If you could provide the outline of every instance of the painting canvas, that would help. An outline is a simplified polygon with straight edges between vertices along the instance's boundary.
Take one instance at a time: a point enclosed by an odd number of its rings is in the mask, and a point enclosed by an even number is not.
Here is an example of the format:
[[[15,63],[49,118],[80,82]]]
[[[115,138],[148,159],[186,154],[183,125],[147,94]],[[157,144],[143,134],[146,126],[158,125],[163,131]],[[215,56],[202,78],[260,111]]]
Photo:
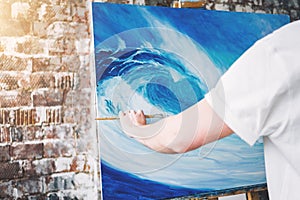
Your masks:
[[[161,114],[168,116],[181,112],[202,99],[207,92],[212,89],[222,74],[226,72],[234,61],[259,39],[276,29],[289,22],[289,17],[281,15],[255,14],[212,11],[197,9],[183,9],[99,3],[92,3],[97,90],[97,111],[99,116],[104,117],[118,116],[119,111],[142,109],[146,114]],[[162,199],[211,193],[222,190],[251,186],[255,186],[266,183],[264,167],[263,142],[259,140],[252,148],[234,134],[217,142],[209,144],[188,153],[175,155],[169,155],[155,152],[145,147],[123,133],[118,120],[102,120],[97,122],[100,136],[100,146],[103,199]],[[159,119],[149,119],[148,123],[152,123]]]

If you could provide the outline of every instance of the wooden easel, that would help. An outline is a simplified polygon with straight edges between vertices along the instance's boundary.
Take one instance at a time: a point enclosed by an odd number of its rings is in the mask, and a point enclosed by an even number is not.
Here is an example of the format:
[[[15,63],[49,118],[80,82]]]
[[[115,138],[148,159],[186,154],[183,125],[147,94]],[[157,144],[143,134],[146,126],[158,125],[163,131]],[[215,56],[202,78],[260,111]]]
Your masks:
[[[206,2],[207,1],[202,0],[194,1],[187,1],[175,0],[177,1],[173,1],[173,3],[172,7],[175,8],[201,8],[205,6]]]
[[[268,200],[267,189],[267,185],[265,184],[258,184],[260,185],[255,185],[242,187],[234,188],[230,189],[213,191],[213,192],[197,194],[189,196],[174,198],[171,199],[173,200],[218,200],[219,197],[229,196],[233,195],[242,194],[244,194],[245,192],[247,200]]]

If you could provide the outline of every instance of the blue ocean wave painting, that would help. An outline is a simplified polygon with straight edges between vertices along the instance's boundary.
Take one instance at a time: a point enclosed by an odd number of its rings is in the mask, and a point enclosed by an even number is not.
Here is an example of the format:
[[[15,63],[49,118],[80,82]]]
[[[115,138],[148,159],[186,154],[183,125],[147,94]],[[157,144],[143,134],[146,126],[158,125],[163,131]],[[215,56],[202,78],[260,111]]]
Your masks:
[[[92,3],[97,90],[97,111],[99,116],[106,117],[117,115],[119,111],[143,109],[146,114],[162,113],[170,116],[181,112],[202,99],[237,58],[259,39],[289,22],[289,17],[282,15],[275,15],[223,12],[194,9],[184,9],[99,3]],[[263,145],[261,140],[252,147],[243,142],[238,136],[234,135],[184,154],[170,155],[154,152],[122,133],[118,119],[114,121],[98,121],[98,130],[100,134],[100,146],[103,199],[161,199],[192,195],[239,187],[257,185],[265,183]],[[153,122],[158,119],[150,119],[149,123]]]

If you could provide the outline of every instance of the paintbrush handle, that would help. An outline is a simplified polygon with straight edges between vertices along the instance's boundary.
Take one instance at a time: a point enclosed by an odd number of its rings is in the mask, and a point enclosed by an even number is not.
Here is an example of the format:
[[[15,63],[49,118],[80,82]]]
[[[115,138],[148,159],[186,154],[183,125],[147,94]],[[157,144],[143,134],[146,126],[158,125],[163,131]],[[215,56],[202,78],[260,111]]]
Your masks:
[[[146,118],[163,118],[167,116],[163,114],[153,114],[151,115],[145,115]],[[96,120],[116,120],[120,119],[120,118],[116,116],[111,116],[113,117],[104,117],[96,118]]]

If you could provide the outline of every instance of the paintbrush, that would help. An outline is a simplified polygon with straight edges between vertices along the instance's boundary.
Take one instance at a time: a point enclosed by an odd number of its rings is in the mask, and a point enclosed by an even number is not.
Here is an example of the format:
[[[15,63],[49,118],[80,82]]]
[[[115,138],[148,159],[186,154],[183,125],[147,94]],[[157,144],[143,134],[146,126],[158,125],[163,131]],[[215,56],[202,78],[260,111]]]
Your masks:
[[[149,115],[145,115],[145,118],[164,118],[168,115],[162,114],[153,114]],[[116,120],[121,119],[117,116],[112,116],[110,117],[101,117],[95,119],[97,120]]]

